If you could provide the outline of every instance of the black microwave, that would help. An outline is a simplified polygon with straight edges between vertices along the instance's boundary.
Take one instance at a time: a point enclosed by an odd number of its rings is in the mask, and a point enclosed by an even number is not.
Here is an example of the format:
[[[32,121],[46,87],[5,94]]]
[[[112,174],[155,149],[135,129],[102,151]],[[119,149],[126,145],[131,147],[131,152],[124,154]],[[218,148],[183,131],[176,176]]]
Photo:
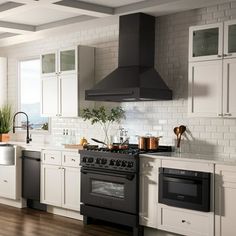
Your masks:
[[[211,173],[205,172],[193,171],[176,169],[166,168],[159,168],[159,203],[162,203],[171,206],[183,208],[200,211],[206,212],[210,212],[210,189]]]

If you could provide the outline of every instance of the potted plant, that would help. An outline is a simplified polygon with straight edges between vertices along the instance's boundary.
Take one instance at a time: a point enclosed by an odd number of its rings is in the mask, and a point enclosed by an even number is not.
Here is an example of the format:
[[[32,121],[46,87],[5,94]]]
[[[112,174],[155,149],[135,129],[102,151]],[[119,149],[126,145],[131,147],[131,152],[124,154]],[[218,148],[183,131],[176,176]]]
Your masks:
[[[8,133],[11,129],[12,119],[12,113],[11,106],[10,106],[6,104],[5,106],[4,104],[2,108],[0,108],[0,142],[8,142],[10,137]]]
[[[105,108],[104,106],[100,106],[99,108],[89,109],[87,108],[82,110],[82,118],[85,120],[90,120],[92,125],[96,123],[99,123],[101,126],[104,132],[105,136],[104,143],[108,144],[109,146],[110,142],[108,134],[111,124],[112,124],[115,122],[120,122],[121,119],[125,118],[125,111],[120,107],[111,108],[110,110]]]

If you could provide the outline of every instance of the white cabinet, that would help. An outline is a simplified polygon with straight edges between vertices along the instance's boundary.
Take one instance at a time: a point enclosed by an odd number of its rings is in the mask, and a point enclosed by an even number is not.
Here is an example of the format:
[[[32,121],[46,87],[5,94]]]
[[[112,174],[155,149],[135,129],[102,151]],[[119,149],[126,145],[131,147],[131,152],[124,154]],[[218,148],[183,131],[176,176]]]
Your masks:
[[[224,23],[213,24],[202,26],[198,26],[190,27],[189,34],[189,85],[188,108],[189,115],[203,117],[222,117],[227,118],[232,117],[236,117],[236,109],[234,105],[235,97],[236,83],[234,79],[236,75],[236,71],[235,67],[236,63],[236,21],[232,20]]]
[[[215,236],[235,236],[236,234],[235,224],[236,214],[236,207],[235,203],[236,195],[236,166],[220,165],[216,165],[216,173],[215,196]]]
[[[141,157],[143,158],[140,158],[140,212],[139,214],[140,224],[146,226],[150,227],[157,228],[157,215],[158,193],[158,169],[160,166],[160,160],[152,158],[145,157]]]
[[[5,104],[7,96],[6,97],[7,93],[7,58],[1,57],[0,58],[0,92],[1,96],[0,101],[0,107],[1,107]]]
[[[189,63],[189,80],[188,84],[189,88],[188,107],[188,111],[189,115],[194,116],[211,117],[215,117],[222,114],[222,100],[221,102],[222,94],[222,60],[215,60],[211,61],[195,62]]]
[[[158,209],[158,229],[160,229],[183,235],[190,236],[207,236],[211,235],[212,236],[214,235],[213,230],[213,223],[209,221],[209,215],[206,213],[194,211],[186,210],[179,208],[169,207],[165,205],[159,204]]]
[[[41,73],[42,87],[41,110],[42,116],[53,117],[57,116],[62,117],[78,117],[80,109],[93,106],[94,103],[90,101],[85,101],[85,90],[91,88],[94,83],[94,48],[85,46],[79,46],[74,48],[62,50],[42,55],[41,58]]]
[[[16,175],[15,166],[0,166],[0,197],[10,198],[11,199],[15,199],[16,197]]]
[[[193,62],[198,61],[220,59],[222,58],[223,50],[223,23],[217,23],[215,24],[204,25],[198,26],[194,26],[190,27],[189,32],[189,61]]]
[[[42,184],[41,191],[41,202],[44,203],[56,206],[61,206],[62,198],[62,177],[61,168],[60,166],[48,165],[42,165],[41,172],[41,178]]]
[[[44,150],[42,153],[41,183],[41,202],[47,204],[73,210],[78,212],[80,209],[80,177],[79,154],[76,152],[63,152],[55,150]]]

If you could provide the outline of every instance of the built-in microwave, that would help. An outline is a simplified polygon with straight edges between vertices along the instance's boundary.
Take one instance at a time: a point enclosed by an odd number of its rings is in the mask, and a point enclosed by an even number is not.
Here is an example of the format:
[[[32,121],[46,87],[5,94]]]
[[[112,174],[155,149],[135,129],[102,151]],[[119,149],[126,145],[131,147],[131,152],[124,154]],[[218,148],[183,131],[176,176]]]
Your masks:
[[[210,210],[210,185],[211,173],[205,172],[193,171],[176,169],[168,168],[159,168],[159,203],[161,203],[172,206],[200,211],[209,212]]]

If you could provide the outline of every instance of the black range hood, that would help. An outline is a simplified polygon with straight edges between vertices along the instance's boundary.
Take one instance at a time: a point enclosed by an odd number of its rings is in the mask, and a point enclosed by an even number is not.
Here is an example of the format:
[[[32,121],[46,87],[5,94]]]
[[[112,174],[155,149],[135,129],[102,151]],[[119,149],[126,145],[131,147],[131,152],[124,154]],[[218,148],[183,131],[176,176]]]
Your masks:
[[[162,79],[159,73],[155,70],[154,65],[155,41],[155,17],[141,13],[136,13],[134,14],[126,15],[120,17],[119,36],[119,49],[118,68],[116,69],[102,80],[95,85],[92,89],[85,91],[85,99],[95,101],[110,101],[117,102],[159,100],[172,100],[172,91],[170,90]]]

